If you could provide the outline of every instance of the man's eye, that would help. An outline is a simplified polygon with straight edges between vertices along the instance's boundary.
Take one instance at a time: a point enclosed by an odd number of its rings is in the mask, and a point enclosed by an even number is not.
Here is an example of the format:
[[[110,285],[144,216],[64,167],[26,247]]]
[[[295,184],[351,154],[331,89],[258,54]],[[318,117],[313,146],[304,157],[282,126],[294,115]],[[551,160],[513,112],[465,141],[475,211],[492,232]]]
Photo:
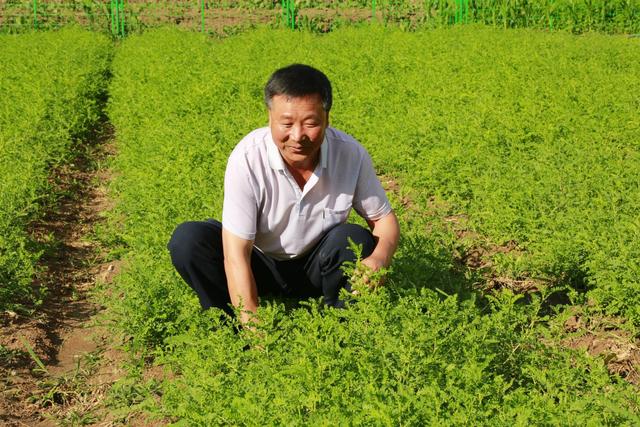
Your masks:
[[[304,124],[309,128],[313,128],[318,126],[318,123],[312,122]]]
[[[282,126],[288,128],[292,127],[292,123],[282,123]]]

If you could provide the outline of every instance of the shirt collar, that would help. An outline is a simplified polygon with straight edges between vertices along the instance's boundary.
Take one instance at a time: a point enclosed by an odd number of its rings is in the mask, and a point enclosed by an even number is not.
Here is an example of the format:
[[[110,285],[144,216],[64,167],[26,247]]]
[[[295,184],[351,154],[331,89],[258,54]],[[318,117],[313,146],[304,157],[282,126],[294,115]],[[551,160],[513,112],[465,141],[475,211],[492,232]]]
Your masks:
[[[275,170],[282,170],[285,168],[283,160],[275,143],[273,139],[270,131],[269,131],[266,140],[268,158],[270,167]]]
[[[284,161],[273,139],[270,131],[269,130],[267,140],[267,152],[269,164],[272,169],[277,170],[281,170],[285,169]],[[322,168],[327,168],[328,160],[328,140],[326,130],[325,132],[325,136],[320,148],[320,164]]]

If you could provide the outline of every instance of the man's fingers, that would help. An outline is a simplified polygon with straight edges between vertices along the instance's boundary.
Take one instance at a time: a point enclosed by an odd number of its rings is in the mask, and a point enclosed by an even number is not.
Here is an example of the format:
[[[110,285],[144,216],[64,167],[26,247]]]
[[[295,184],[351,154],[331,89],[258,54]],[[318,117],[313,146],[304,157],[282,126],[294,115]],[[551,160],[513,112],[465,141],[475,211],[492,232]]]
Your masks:
[[[351,278],[353,283],[360,283],[366,285],[369,289],[374,289],[384,284],[386,276],[378,274],[376,274],[376,270],[367,265],[363,262],[364,263],[359,264],[357,269],[354,272]],[[360,294],[356,290],[351,294],[356,295]]]
[[[362,276],[362,280],[365,284],[369,284],[370,281],[369,276],[366,272],[363,272]]]
[[[365,283],[369,283],[369,276],[368,272],[370,269],[366,265],[362,264],[358,266],[358,267],[354,272],[352,278],[352,280],[359,280]]]

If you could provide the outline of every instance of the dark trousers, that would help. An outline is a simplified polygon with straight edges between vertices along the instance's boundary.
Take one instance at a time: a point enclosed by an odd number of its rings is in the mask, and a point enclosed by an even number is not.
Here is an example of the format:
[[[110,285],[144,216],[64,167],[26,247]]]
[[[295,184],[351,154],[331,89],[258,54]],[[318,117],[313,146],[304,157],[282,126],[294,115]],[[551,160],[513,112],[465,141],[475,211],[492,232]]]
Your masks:
[[[341,224],[328,231],[316,246],[306,254],[295,259],[282,261],[271,258],[254,247],[251,257],[251,266],[258,290],[258,296],[269,295],[292,297],[300,299],[323,296],[325,304],[336,307],[343,307],[345,302],[338,298],[341,287],[350,290],[348,282],[340,267],[346,261],[355,261],[355,254],[349,249],[348,237],[362,246],[362,258],[367,257],[373,252],[375,241],[370,231],[358,225],[352,224]],[[224,268],[224,260],[222,240],[222,224],[212,219],[205,222],[186,222],[179,225],[174,232],[168,245],[173,264],[180,275],[196,293],[203,308],[218,307],[231,314],[230,300]]]

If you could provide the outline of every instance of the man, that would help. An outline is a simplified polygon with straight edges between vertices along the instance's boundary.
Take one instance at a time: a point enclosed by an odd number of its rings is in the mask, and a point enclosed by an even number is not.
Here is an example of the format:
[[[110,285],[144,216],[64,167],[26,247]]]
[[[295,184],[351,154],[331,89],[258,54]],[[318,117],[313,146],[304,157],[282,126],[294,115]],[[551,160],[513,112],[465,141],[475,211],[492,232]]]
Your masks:
[[[265,88],[265,102],[268,108],[269,126],[255,130],[241,140],[229,157],[225,177],[222,221],[190,222],[179,225],[168,244],[173,263],[180,275],[196,292],[204,309],[215,306],[232,313],[229,302],[241,310],[241,322],[247,324],[258,308],[258,296],[266,293],[304,298],[322,296],[326,305],[337,307],[345,305],[339,298],[340,288],[351,289],[340,267],[346,261],[355,261],[355,256],[349,248],[348,238],[363,246],[362,263],[373,271],[389,266],[398,243],[399,229],[397,219],[374,171],[370,157],[364,148],[350,136],[328,126],[332,99],[331,83],[322,72],[309,66],[294,64],[278,70],[271,76]],[[365,219],[371,230],[345,222],[352,207]]]

